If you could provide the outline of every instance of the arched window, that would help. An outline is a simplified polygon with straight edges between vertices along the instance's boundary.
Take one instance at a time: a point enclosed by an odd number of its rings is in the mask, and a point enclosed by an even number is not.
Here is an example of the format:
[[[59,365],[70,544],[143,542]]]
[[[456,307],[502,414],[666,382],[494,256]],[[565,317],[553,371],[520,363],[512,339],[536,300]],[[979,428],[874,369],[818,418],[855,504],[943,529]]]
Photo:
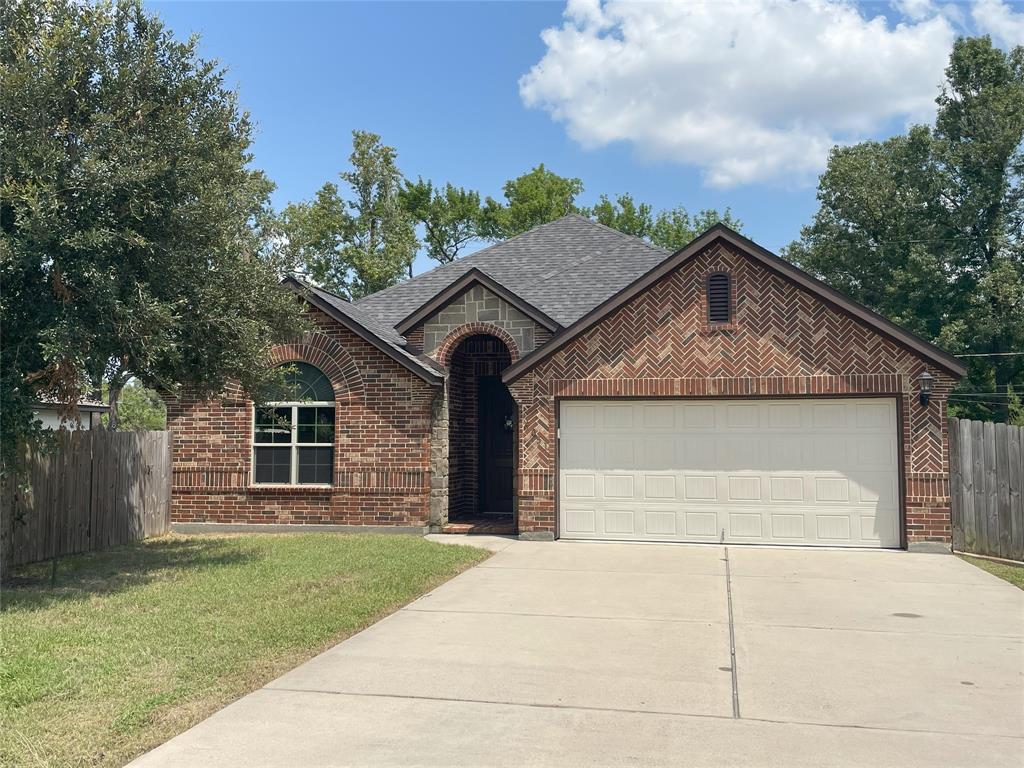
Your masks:
[[[333,480],[335,406],[333,387],[325,375],[315,367],[305,363],[291,363],[285,376],[286,388],[281,400],[254,409],[253,452],[253,483],[260,484],[331,485]]]

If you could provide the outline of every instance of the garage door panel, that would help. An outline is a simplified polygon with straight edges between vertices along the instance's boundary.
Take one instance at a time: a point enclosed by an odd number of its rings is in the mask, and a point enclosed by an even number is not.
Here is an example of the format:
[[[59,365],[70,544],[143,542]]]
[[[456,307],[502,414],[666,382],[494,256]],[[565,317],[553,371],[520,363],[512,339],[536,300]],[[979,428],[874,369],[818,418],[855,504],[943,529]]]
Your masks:
[[[676,426],[676,414],[678,409],[675,405],[667,404],[654,404],[652,405],[642,405],[638,407],[641,412],[642,424],[646,430],[657,431],[673,431]]]
[[[638,466],[646,470],[663,471],[670,471],[682,464],[677,458],[677,440],[670,436],[649,435],[640,441],[637,447],[636,458]]]
[[[613,435],[605,438],[599,445],[603,446],[603,451],[598,451],[600,456],[599,469],[609,471],[627,470],[632,469],[636,466],[636,453],[634,440]]]
[[[634,499],[636,496],[636,482],[635,477],[631,474],[607,474],[602,476],[603,484],[603,497],[606,499]]]
[[[770,514],[770,528],[772,540],[803,540],[805,536],[805,518],[803,514],[785,513]]]
[[[635,535],[637,532],[636,528],[635,511],[628,509],[607,509],[604,514],[605,532],[612,535]]]
[[[799,431],[803,426],[803,411],[798,404],[775,404],[766,406],[768,417],[768,421],[767,426],[772,429],[777,430]]]
[[[562,512],[563,529],[566,534],[593,534],[597,532],[596,523],[597,516],[595,508],[580,508],[567,505]]]
[[[560,419],[562,426],[568,429],[582,429],[593,428],[596,423],[595,413],[599,406],[587,403],[564,403],[561,408]]]
[[[597,474],[566,473],[563,477],[563,492],[567,498],[579,498],[596,499]]]
[[[560,451],[561,468],[565,470],[588,469],[596,469],[596,447],[594,437],[590,436],[582,437],[567,437],[561,440]]]
[[[691,403],[663,401],[588,401],[583,408],[573,401],[561,404],[559,528],[562,537],[715,542],[724,534],[727,541],[895,547],[899,546],[897,452],[895,400],[845,400],[732,401]]]
[[[889,406],[888,401],[879,400],[872,402],[862,402],[855,405],[855,411],[856,425],[861,428],[868,429],[876,429],[887,432],[895,428],[895,411]]]
[[[643,485],[643,499],[648,501],[673,500],[677,499],[677,477],[673,474],[652,474],[648,473],[642,475]]]
[[[716,500],[718,496],[717,479],[716,475],[685,474],[683,477],[683,485],[684,491],[683,496],[684,500],[689,501],[703,502]]]
[[[805,498],[805,478],[798,476],[771,476],[769,489],[769,500],[774,503],[791,504],[797,502],[803,502]]]
[[[679,531],[678,522],[679,513],[674,509],[650,508],[643,508],[642,513],[645,534],[663,537],[676,537]]]
[[[762,501],[761,478],[755,475],[730,475],[727,479],[727,499],[732,502],[758,502]]]
[[[715,410],[713,405],[707,404],[694,404],[680,406],[682,416],[679,426],[688,430],[710,430],[715,428]]]

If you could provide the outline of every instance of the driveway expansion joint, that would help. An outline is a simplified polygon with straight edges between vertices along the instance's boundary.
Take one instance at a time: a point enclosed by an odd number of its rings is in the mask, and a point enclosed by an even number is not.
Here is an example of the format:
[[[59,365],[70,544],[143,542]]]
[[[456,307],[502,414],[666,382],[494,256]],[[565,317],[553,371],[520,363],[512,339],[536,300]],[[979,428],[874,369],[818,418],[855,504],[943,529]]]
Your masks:
[[[457,703],[473,705],[500,706],[592,712],[602,712],[646,716],[704,719],[732,721],[737,719],[731,715],[663,710],[622,708],[567,704],[497,700],[406,694],[399,694],[282,687],[269,685],[257,690],[265,692],[272,692],[389,699]],[[739,719],[743,721],[785,726],[812,727],[873,731],[893,733],[924,734],[1007,739],[1024,743],[1024,736],[1000,733],[909,728],[900,728],[852,723],[832,723],[803,720],[788,720],[748,716]]]
[[[725,573],[727,592],[728,619],[730,654],[731,683],[732,687],[732,705],[733,717],[737,719],[741,718],[738,685],[737,660],[735,637],[735,630],[731,581],[731,571],[728,546],[724,548]]]

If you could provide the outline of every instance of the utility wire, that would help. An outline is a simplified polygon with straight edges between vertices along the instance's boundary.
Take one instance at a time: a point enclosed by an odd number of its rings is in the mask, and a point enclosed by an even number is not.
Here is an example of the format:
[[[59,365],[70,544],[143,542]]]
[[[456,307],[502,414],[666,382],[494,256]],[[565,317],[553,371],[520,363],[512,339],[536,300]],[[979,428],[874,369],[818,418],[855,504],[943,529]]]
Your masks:
[[[1005,406],[1010,403],[1006,400],[959,400],[954,397],[950,397],[946,399],[950,402],[957,402],[963,406]]]
[[[995,352],[991,353],[962,353],[955,355],[958,357],[979,357],[1002,356],[1024,356],[1024,352]]]
[[[1015,390],[1012,392],[950,392],[950,396],[957,397],[1011,397],[1009,396],[1018,397],[1021,393]]]

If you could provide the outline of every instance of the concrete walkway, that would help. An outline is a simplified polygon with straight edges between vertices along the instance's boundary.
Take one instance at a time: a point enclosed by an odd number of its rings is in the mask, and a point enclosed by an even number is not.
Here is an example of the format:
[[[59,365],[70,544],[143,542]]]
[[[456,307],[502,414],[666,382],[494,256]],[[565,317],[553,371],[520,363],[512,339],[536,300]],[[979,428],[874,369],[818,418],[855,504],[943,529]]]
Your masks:
[[[491,559],[220,712],[133,763],[144,768],[219,766],[621,766],[1006,766],[1024,764],[1024,592],[951,556],[879,552],[724,547],[522,542],[476,538],[497,552]]]

